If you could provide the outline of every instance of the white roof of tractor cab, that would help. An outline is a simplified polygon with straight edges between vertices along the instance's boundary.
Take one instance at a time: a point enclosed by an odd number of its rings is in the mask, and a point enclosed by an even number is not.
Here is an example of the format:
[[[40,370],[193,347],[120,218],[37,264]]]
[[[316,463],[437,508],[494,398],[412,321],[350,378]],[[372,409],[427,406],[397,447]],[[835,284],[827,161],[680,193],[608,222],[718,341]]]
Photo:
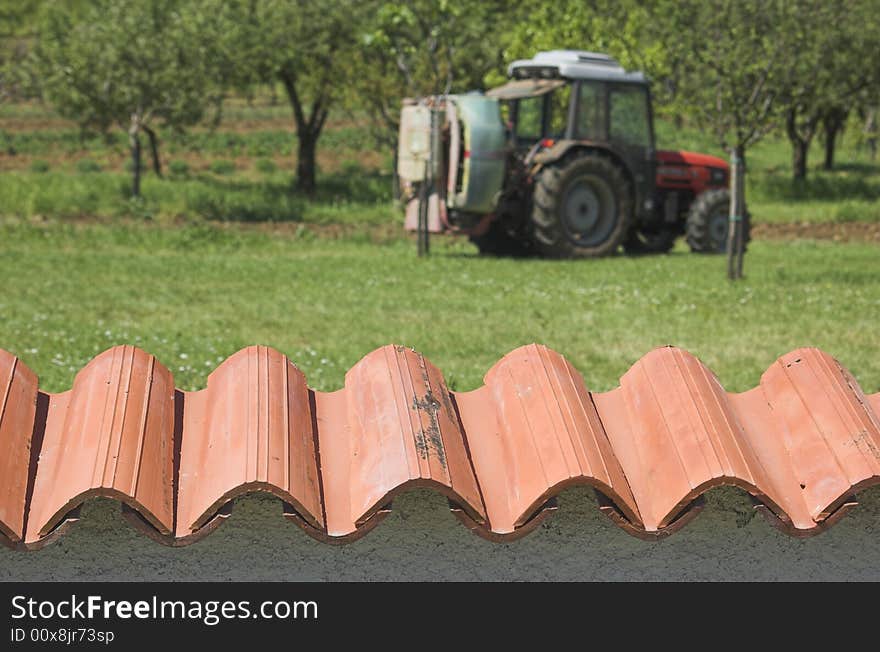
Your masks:
[[[545,78],[588,79],[637,83],[647,83],[647,79],[642,72],[628,72],[613,58],[605,54],[576,50],[555,50],[537,53],[532,59],[514,61],[508,68],[508,76],[517,79],[540,77]]]

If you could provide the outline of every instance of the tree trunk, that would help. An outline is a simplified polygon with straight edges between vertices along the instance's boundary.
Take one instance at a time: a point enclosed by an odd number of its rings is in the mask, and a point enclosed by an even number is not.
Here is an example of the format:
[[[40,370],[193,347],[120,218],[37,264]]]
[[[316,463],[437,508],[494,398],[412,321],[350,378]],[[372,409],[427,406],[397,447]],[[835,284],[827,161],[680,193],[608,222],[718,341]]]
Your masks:
[[[150,145],[154,172],[160,178],[162,178],[162,173],[160,160],[158,150],[158,140],[154,131],[150,128],[144,126],[144,131],[147,133]]]
[[[823,118],[824,140],[824,147],[825,151],[824,160],[824,169],[829,171],[833,169],[837,138],[842,131],[847,118],[847,110],[837,108],[829,110]]]
[[[283,84],[293,110],[298,140],[298,153],[296,186],[298,190],[310,195],[314,194],[316,190],[316,153],[317,143],[328,115],[328,105],[329,101],[322,88],[316,92],[308,116],[297,91],[295,73],[284,69],[280,74],[280,78]]]
[[[307,132],[303,133],[298,133],[298,151],[296,185],[297,190],[312,196],[316,191],[316,150],[317,138],[310,133]]]
[[[803,139],[797,138],[792,141],[792,167],[794,180],[804,180],[807,176],[807,159],[809,146]]]
[[[731,150],[731,174],[729,220],[727,247],[727,279],[734,280],[741,278],[743,274],[743,261],[744,239],[743,217],[745,212],[745,196],[744,187],[745,167],[744,163],[745,149],[742,145],[738,145]]]
[[[864,127],[864,132],[866,135],[866,141],[869,151],[870,160],[872,163],[876,160],[877,150],[877,139],[876,110],[873,108],[868,111]]]
[[[795,180],[804,180],[807,176],[807,162],[810,145],[818,123],[818,118],[810,118],[800,130],[798,126],[796,110],[790,109],[786,115],[786,132],[792,147],[792,172]]]
[[[836,139],[839,127],[836,126],[832,127],[827,124],[825,126],[825,140],[824,147],[825,151],[823,168],[827,171],[833,170]]]
[[[398,151],[396,146],[392,150],[392,196],[394,201],[397,202],[401,200],[400,187],[400,179],[398,173]]]
[[[141,144],[138,130],[134,125],[129,132],[129,137],[132,159],[132,197],[140,197],[141,158]]]

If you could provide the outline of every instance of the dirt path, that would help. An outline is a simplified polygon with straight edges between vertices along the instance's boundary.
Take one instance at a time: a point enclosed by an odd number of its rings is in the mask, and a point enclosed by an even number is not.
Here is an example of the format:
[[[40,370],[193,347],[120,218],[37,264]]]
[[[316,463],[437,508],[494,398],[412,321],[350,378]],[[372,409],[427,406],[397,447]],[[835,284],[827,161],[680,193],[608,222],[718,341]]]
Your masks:
[[[756,240],[791,240],[800,239],[829,240],[837,242],[868,242],[880,244],[880,223],[858,222],[842,222],[840,223],[759,223],[752,226],[752,237]],[[375,242],[389,241],[401,237],[404,233],[402,225],[395,223],[378,225],[336,224],[320,225],[292,223],[261,223],[240,226],[281,235],[287,235],[305,230],[309,231],[320,237],[337,238],[345,238],[357,234],[366,234],[369,239]]]
[[[402,223],[396,221],[380,224],[339,223],[335,224],[310,224],[298,222],[216,222],[206,221],[205,223],[215,228],[233,231],[246,231],[266,233],[274,236],[299,238],[306,234],[312,237],[332,239],[346,239],[354,237],[362,237],[374,243],[382,243],[413,236],[404,231]],[[795,240],[799,239],[826,240],[837,242],[867,242],[880,245],[880,222],[846,222],[842,223],[760,223],[752,225],[752,239],[757,240]],[[100,218],[82,216],[72,221],[83,226],[92,223],[107,224],[145,224],[136,220]],[[185,225],[189,221],[181,219],[171,223],[149,225],[155,228],[166,228]],[[49,223],[55,220],[37,219],[36,223]],[[463,235],[453,237],[467,239]],[[435,236],[442,238],[450,236]]]
[[[752,237],[757,240],[764,239],[784,240],[807,239],[830,240],[840,242],[860,241],[880,243],[880,222],[841,222],[839,223],[760,223],[752,225]]]

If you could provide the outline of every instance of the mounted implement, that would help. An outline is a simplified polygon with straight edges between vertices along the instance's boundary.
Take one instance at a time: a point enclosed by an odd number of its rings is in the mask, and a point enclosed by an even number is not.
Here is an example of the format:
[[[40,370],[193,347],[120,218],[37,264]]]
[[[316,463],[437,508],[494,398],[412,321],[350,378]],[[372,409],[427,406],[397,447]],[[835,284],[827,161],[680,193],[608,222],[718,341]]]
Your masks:
[[[729,168],[724,159],[692,152],[655,150],[650,85],[643,73],[625,71],[613,58],[602,54],[569,50],[541,52],[532,59],[516,61],[508,67],[510,82],[484,93],[436,96],[403,101],[398,152],[398,175],[406,211],[406,227],[411,230],[467,233],[482,253],[508,255],[535,253],[550,257],[589,257],[611,254],[621,246],[630,253],[666,252],[679,235],[685,235],[692,252],[724,252],[728,232]]]

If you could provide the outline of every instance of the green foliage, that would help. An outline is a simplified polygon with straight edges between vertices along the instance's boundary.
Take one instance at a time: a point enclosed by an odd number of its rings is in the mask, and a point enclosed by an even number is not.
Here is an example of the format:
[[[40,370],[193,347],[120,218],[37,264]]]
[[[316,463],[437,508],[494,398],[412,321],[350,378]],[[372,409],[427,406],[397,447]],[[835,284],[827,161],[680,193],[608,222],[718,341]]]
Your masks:
[[[790,11],[788,0],[686,0],[662,4],[662,11],[656,6],[650,27],[657,35],[676,36],[668,40],[667,49],[677,69],[676,100],[680,107],[699,124],[712,131],[723,148],[740,150],[741,155],[751,145],[759,140],[772,128],[775,115],[778,83],[788,59],[786,50],[779,37],[779,29],[789,21]]]
[[[667,47],[661,38],[649,33],[646,27],[653,19],[650,5],[636,0],[603,0],[587,3],[577,0],[560,0],[525,6],[518,10],[513,24],[499,36],[503,45],[502,59],[506,64],[516,59],[531,58],[537,51],[560,49],[586,50],[611,54],[627,68],[643,70],[653,75],[665,76],[667,69]],[[502,84],[506,77],[506,71],[501,65],[486,73],[486,82],[492,86]]]
[[[341,173],[344,175],[362,175],[364,172],[363,168],[358,160],[352,159],[347,159],[341,162]]]
[[[125,128],[148,125],[155,121],[176,127],[194,124],[202,118],[207,101],[216,97],[216,90],[209,85],[216,73],[204,50],[210,39],[210,29],[206,34],[207,20],[197,9],[198,3],[175,0],[95,0],[86,16],[78,18],[59,3],[53,3],[45,16],[36,53],[36,62],[45,94],[61,115],[74,119],[82,125],[104,131],[115,125]]]
[[[180,160],[171,160],[168,165],[168,169],[171,175],[177,177],[184,177],[188,175],[190,169],[188,163],[184,161]]]
[[[178,129],[195,124],[203,118],[206,106],[220,97],[217,86],[223,61],[213,44],[216,37],[212,15],[197,1],[167,0],[94,0],[83,13],[62,3],[51,3],[42,20],[34,61],[35,71],[39,74],[44,95],[62,115],[76,121],[82,126],[102,132],[118,127],[128,132],[132,147],[136,147],[141,132],[156,124]],[[137,194],[138,181],[135,177],[134,188]]]
[[[23,64],[27,57],[34,37],[34,25],[43,0],[0,0],[0,100],[14,99],[28,96],[33,89],[34,84]]]
[[[257,171],[263,174],[271,174],[277,171],[277,165],[273,160],[265,158],[261,158],[256,160],[254,166]]]
[[[282,0],[213,0],[203,4],[224,24],[221,48],[236,54],[229,58],[228,80],[240,88],[248,88],[259,82],[281,83],[292,110],[298,138],[297,183],[300,189],[311,194],[315,192],[316,163],[315,150],[330,110],[346,90],[349,70],[358,54],[354,47],[355,29],[366,13],[366,6],[354,0],[315,0],[293,3]]]
[[[779,30],[778,36],[789,56],[787,63],[778,81],[779,100],[785,132],[792,146],[793,177],[803,179],[807,174],[807,157],[810,143],[824,121],[826,128],[839,129],[854,104],[863,106],[878,98],[877,88],[880,83],[880,66],[865,64],[875,58],[880,36],[880,17],[875,3],[852,0],[828,3],[817,0],[792,0],[788,28]]]
[[[512,24],[518,10],[509,3],[498,0],[416,0],[404,3],[375,1],[365,3],[370,9],[368,18],[360,28],[359,54],[352,62],[350,106],[368,111],[373,120],[372,133],[385,146],[391,146],[396,138],[401,98],[486,88],[483,79],[487,72],[502,67],[502,34]]]
[[[32,161],[29,167],[29,171],[36,173],[44,173],[50,171],[50,165],[47,161],[40,159]]]
[[[228,175],[234,173],[236,168],[235,164],[233,161],[222,159],[218,159],[211,162],[210,167],[211,172],[218,175]]]
[[[141,197],[132,202],[124,174],[105,172],[101,174],[74,174],[50,171],[45,173],[10,172],[0,175],[0,218],[47,216],[68,221],[85,216],[100,219],[126,217],[142,218],[147,215],[160,219],[184,218],[229,221],[329,223],[370,225],[387,224],[392,220],[390,181],[388,176],[372,172],[354,176],[343,174],[323,176],[317,196],[307,198],[292,192],[288,183],[282,180],[251,181],[211,175],[173,176],[161,181],[152,175],[145,177]]]
[[[862,140],[875,139],[880,83],[875,49],[880,39],[880,12],[873,0],[653,0],[599,0],[589,3],[566,0],[518,5],[492,0],[415,0],[408,2],[314,0],[294,3],[280,0],[75,0],[0,2],[0,94],[24,90],[24,78],[35,81],[60,114],[76,121],[81,129],[2,129],[0,145],[10,152],[47,160],[55,170],[57,153],[87,154],[113,168],[114,150],[134,145],[146,128],[161,129],[162,147],[172,158],[190,152],[204,158],[258,158],[256,173],[273,175],[272,160],[295,155],[300,188],[314,193],[318,140],[338,160],[355,161],[378,143],[390,166],[402,97],[485,88],[504,81],[507,63],[545,49],[572,48],[609,52],[627,67],[649,73],[658,116],[675,119],[665,146],[696,149],[749,148],[769,133],[786,135],[805,158],[815,134],[836,138],[845,125],[851,137],[867,125]],[[288,101],[252,109],[238,97],[224,109],[224,120],[235,121],[245,115],[269,121],[292,115],[297,137],[273,123],[262,129],[213,130],[220,94],[240,90],[250,99],[266,87]],[[749,182],[750,190],[789,193],[774,169],[766,182]],[[0,118],[20,119],[37,105],[0,105]],[[348,110],[353,120],[325,131],[328,116]],[[681,126],[700,127],[696,141]],[[834,193],[821,179],[815,187]],[[183,131],[196,122],[208,128]],[[135,170],[129,155],[124,169]],[[146,137],[140,148],[150,154]]]
[[[78,173],[83,174],[88,174],[101,172],[102,169],[99,163],[91,159],[85,158],[76,162],[75,168]]]

